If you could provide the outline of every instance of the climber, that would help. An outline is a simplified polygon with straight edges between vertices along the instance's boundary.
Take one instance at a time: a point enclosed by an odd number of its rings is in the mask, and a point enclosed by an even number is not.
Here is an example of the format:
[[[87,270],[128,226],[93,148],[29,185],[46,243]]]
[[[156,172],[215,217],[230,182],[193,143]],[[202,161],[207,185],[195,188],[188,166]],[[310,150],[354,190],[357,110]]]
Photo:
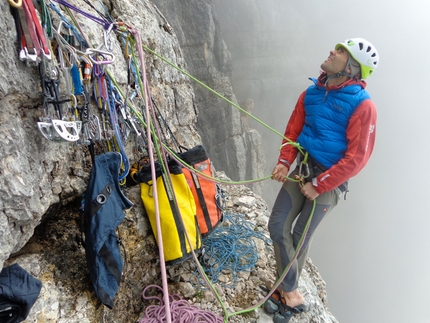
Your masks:
[[[378,53],[372,44],[361,38],[352,38],[337,44],[328,57],[321,65],[322,70],[318,79],[311,79],[314,83],[300,95],[286,127],[285,137],[298,144],[304,149],[298,154],[299,149],[284,138],[278,161],[272,172],[272,179],[283,183],[273,207],[268,226],[271,238],[273,241],[277,267],[277,277],[280,278],[292,259],[292,266],[275,291],[264,304],[265,311],[274,315],[274,323],[286,323],[295,314],[308,310],[303,296],[297,288],[300,275],[306,259],[313,234],[322,220],[337,204],[342,193],[346,196],[348,180],[357,174],[366,164],[373,150],[375,138],[377,113],[376,108],[367,91],[364,79],[370,76],[377,67],[379,59]],[[286,177],[297,155],[297,167],[289,174],[287,178],[302,178],[301,182],[288,181]],[[313,215],[305,237],[299,245],[308,219]],[[294,260],[297,247],[301,248]]]

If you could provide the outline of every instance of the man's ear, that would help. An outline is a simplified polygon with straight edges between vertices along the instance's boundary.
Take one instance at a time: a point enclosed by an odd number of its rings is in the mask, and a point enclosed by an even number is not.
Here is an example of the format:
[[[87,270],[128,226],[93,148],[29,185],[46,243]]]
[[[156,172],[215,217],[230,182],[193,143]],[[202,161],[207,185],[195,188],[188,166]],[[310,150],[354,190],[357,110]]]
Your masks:
[[[346,68],[346,73],[349,74],[351,74],[352,70],[351,72],[351,68],[349,64],[347,70]]]

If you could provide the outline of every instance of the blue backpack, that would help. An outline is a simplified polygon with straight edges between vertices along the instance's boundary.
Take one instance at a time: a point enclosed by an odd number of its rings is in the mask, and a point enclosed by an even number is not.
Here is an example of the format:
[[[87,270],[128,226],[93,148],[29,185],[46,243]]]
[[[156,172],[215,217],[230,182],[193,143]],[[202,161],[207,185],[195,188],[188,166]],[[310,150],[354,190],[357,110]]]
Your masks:
[[[125,215],[123,210],[132,207],[133,203],[126,198],[122,192],[118,180],[121,161],[121,155],[115,152],[109,152],[95,157],[85,197],[84,213],[85,239],[85,245],[87,264],[90,274],[93,286],[97,297],[104,305],[111,309],[113,308],[113,299],[119,287],[122,274],[123,262],[120,247],[120,242],[115,231],[116,229],[123,220]]]

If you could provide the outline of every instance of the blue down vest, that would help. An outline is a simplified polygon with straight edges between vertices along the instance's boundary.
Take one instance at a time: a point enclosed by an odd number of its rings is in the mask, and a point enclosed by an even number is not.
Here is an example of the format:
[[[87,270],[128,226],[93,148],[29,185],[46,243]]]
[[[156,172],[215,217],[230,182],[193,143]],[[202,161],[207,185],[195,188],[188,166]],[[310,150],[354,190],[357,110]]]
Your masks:
[[[307,89],[304,102],[305,116],[305,123],[302,131],[297,140],[298,143],[318,162],[325,167],[329,168],[343,158],[347,148],[346,130],[348,126],[350,118],[360,104],[365,100],[371,98],[366,90],[358,83],[345,86],[341,88],[327,91],[325,87],[318,85],[316,79],[310,78],[315,83]]]

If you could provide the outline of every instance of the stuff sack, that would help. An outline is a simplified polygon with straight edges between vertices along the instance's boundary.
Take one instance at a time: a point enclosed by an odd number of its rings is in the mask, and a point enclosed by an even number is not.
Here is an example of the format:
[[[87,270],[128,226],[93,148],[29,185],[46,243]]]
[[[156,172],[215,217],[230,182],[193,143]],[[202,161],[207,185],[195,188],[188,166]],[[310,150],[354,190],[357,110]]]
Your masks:
[[[197,218],[202,237],[212,232],[215,228],[222,220],[222,211],[219,206],[221,203],[220,197],[216,183],[194,173],[187,168],[183,168],[183,172],[191,189],[193,195],[196,202],[197,214]],[[178,155],[185,163],[193,167],[193,168],[209,177],[213,177],[214,175],[213,167],[204,147],[201,144],[195,147],[179,154]]]
[[[119,185],[119,175],[121,160],[121,154],[114,152],[110,152],[96,156],[93,164],[85,197],[84,214],[85,236],[85,245],[87,264],[96,296],[104,305],[111,309],[113,308],[113,299],[119,287],[122,274],[123,262],[120,247],[120,242],[116,234],[115,230],[123,220],[125,216],[123,209],[127,209],[133,206],[133,203],[124,196]]]
[[[31,275],[17,264],[13,264],[13,265],[3,268],[0,273],[0,322],[5,323],[12,323],[21,322],[26,319],[32,307],[36,301],[40,293],[42,287],[42,283]]]
[[[185,177],[182,171],[182,167],[174,160],[169,160],[168,166],[173,187],[173,195],[167,184],[168,176],[163,173],[161,165],[156,161],[155,165],[156,181],[161,230],[165,261],[166,265],[171,265],[179,263],[191,257],[192,251],[199,252],[201,247],[201,234],[197,223],[196,214],[196,207],[194,199]],[[151,171],[151,165],[144,165],[133,177],[136,182],[140,183],[142,201],[150,222],[157,244],[160,245],[158,239],[156,221],[156,213]],[[189,244],[186,235],[189,237],[190,242]]]

